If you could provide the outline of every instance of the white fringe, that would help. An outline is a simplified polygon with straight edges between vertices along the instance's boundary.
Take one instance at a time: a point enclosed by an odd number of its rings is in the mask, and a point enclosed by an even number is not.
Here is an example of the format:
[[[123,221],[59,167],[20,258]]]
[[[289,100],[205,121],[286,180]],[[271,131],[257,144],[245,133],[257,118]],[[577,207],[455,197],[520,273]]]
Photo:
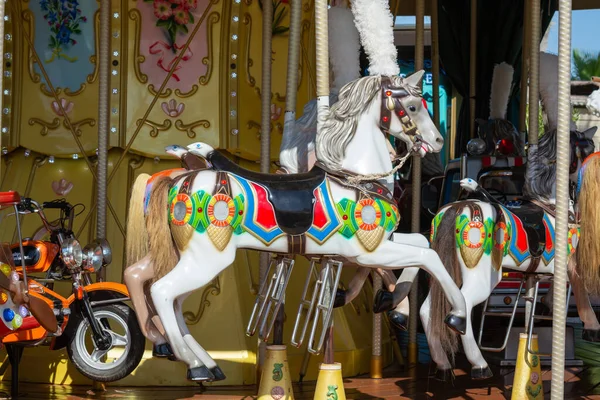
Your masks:
[[[385,0],[354,0],[351,5],[355,20],[356,26],[360,35],[361,41],[369,60],[369,75],[396,76],[400,71],[397,61],[397,50],[394,44],[393,23],[393,17],[389,9],[389,3]]]
[[[498,64],[494,67],[490,99],[490,119],[506,119],[507,110],[512,84],[512,80],[514,72],[514,68],[510,65],[504,62],[500,64]]]
[[[354,24],[352,12],[343,3],[332,7],[328,10],[329,44],[330,67],[334,76],[332,89],[337,92],[347,83],[360,77],[360,41],[358,32]]]

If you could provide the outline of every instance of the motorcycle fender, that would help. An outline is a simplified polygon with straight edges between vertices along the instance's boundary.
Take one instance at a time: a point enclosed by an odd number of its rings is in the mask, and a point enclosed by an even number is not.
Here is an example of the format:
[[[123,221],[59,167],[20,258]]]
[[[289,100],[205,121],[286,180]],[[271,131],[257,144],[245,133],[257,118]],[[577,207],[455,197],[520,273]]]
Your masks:
[[[129,293],[126,286],[124,284],[113,282],[97,282],[84,287],[90,301],[97,301],[121,298],[125,299],[129,298]],[[71,314],[67,324],[62,335],[53,339],[50,345],[50,350],[57,350],[66,347],[69,343],[82,317],[78,312],[76,307],[74,293],[67,299],[67,303],[71,310]]]

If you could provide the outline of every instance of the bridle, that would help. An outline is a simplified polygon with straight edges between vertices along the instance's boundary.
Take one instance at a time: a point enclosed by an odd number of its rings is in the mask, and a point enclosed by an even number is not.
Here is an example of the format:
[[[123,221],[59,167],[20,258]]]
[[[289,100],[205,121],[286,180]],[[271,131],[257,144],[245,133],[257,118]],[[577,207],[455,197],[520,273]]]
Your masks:
[[[390,77],[383,76],[381,79],[381,97],[382,95],[380,118],[380,125],[381,129],[384,133],[389,134],[392,112],[398,117],[402,125],[404,134],[411,138],[412,142],[423,141],[417,126],[407,112],[402,103],[403,99],[409,96],[408,91],[402,87],[397,87],[393,85]],[[425,99],[422,104],[426,107]]]

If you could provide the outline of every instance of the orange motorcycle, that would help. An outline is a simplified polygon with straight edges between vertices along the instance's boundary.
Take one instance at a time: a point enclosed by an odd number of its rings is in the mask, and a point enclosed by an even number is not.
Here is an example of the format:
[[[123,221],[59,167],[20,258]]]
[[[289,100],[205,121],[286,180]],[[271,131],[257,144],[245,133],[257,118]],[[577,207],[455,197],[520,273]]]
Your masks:
[[[78,370],[85,376],[96,381],[107,382],[116,381],[128,375],[137,367],[143,356],[145,341],[133,309],[125,302],[129,300],[129,294],[125,285],[112,282],[92,282],[91,275],[110,264],[112,258],[110,246],[106,240],[96,240],[82,248],[72,231],[76,208],[63,199],[39,204],[30,198],[20,198],[16,192],[0,192],[0,208],[13,207],[17,218],[17,230],[19,242],[10,246],[10,255],[6,255],[6,245],[0,253],[0,288],[10,293],[0,292],[0,309],[1,313],[0,336],[2,343],[6,345],[13,368],[13,389],[18,382],[18,365],[24,346],[49,345],[51,350],[66,348],[70,359]],[[44,227],[32,238],[22,239],[19,215],[38,214]],[[72,289],[70,297],[65,297],[54,291],[55,282],[70,280]],[[59,219],[49,222],[43,210],[56,209],[60,212]]]

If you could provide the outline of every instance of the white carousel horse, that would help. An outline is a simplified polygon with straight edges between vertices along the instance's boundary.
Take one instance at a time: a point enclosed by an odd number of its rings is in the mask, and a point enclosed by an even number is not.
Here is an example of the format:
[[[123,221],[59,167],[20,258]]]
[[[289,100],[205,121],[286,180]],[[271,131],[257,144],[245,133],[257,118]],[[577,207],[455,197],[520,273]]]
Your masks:
[[[593,114],[599,117],[600,117],[600,90],[596,90],[591,93],[586,102],[586,106],[589,111]]]
[[[464,333],[466,316],[464,299],[434,251],[388,240],[398,223],[397,207],[386,187],[376,181],[388,176],[392,169],[383,132],[405,141],[421,155],[442,150],[443,140],[423,104],[420,88],[422,72],[407,78],[374,76],[361,78],[346,85],[324,120],[323,132],[317,139],[318,164],[307,174],[261,174],[242,169],[206,144],[196,143],[192,151],[207,160],[212,167],[187,173],[172,180],[169,171],[154,179],[144,215],[147,175],[137,179],[132,193],[127,236],[129,249],[135,250],[129,260],[137,263],[128,268],[138,269],[147,264],[152,268],[155,281],[150,288],[152,301],[176,358],[188,364],[188,378],[194,380],[214,380],[224,376],[216,364],[188,332],[181,330],[181,310],[174,309],[193,291],[205,285],[234,261],[237,247],[284,254],[337,255],[360,265],[394,269],[410,266],[421,266],[439,280],[453,307],[445,318],[446,324],[459,333]],[[363,185],[358,178],[369,179]]]
[[[539,146],[530,148],[526,174],[525,199],[519,207],[507,207],[496,201],[471,179],[462,180],[461,186],[475,195],[479,200],[463,200],[444,206],[435,216],[432,225],[432,248],[438,252],[446,267],[461,289],[467,303],[467,332],[461,338],[465,353],[472,366],[471,375],[472,379],[485,379],[493,376],[476,343],[471,324],[471,311],[473,307],[485,301],[502,278],[502,268],[529,273],[554,274],[554,218],[556,159],[556,130],[542,136]],[[432,282],[429,294],[419,313],[427,336],[432,357],[438,368],[436,375],[439,379],[447,379],[451,374],[451,365],[448,355],[452,357],[457,348],[457,341],[435,320],[447,306],[436,282]],[[597,129],[593,128],[583,133],[571,132],[571,182],[575,184],[584,158],[593,152],[592,137]],[[571,278],[579,312],[589,323],[584,329],[600,329],[597,320],[589,315],[590,305],[586,294],[573,273],[575,258],[570,257]],[[600,158],[590,158],[583,179],[586,184],[581,187],[582,198],[592,190],[598,190],[599,182],[592,179],[586,180],[586,174],[597,177]],[[596,210],[589,205],[580,208],[582,221],[599,222]],[[579,231],[572,218],[569,235],[579,238]],[[594,292],[600,285],[591,279],[586,287]],[[570,255],[575,254],[576,239],[569,243]],[[581,265],[580,272],[595,270],[586,263]],[[584,253],[588,257],[594,252],[588,251]],[[596,268],[596,281],[600,279]],[[582,225],[582,235],[590,234],[585,232]]]

